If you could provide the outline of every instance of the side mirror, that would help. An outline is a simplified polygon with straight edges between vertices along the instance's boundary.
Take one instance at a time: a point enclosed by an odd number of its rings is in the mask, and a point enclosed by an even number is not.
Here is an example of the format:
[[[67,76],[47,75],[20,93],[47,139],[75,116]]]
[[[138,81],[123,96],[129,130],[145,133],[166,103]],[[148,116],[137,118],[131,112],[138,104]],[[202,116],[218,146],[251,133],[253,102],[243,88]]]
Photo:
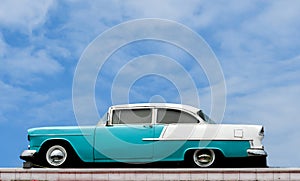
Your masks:
[[[111,119],[110,121],[111,116],[110,113],[113,114],[111,110],[107,112],[107,120],[106,118],[107,122],[106,120],[106,126],[113,126],[112,121]]]
[[[109,121],[106,121],[106,126],[112,126],[112,123],[111,125]]]
[[[110,126],[109,121],[109,113],[107,112],[106,116],[106,120],[107,120],[105,125],[108,126]]]

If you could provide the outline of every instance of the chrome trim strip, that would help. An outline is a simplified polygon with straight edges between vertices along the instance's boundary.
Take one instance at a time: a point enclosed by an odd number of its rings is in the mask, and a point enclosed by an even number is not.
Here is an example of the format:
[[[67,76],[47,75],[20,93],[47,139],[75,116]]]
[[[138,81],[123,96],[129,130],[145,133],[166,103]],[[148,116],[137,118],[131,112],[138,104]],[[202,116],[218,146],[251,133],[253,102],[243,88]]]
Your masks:
[[[247,152],[249,156],[267,156],[267,152],[262,149],[248,149]]]
[[[41,136],[92,136],[92,134],[31,134],[30,136],[32,137]]]
[[[236,139],[238,138],[232,139],[213,139],[205,138],[207,139],[201,138],[144,138],[141,140],[146,141],[252,141],[249,139]]]
[[[34,155],[37,151],[35,150],[24,150],[21,155],[20,157],[22,158],[29,157],[33,157]]]

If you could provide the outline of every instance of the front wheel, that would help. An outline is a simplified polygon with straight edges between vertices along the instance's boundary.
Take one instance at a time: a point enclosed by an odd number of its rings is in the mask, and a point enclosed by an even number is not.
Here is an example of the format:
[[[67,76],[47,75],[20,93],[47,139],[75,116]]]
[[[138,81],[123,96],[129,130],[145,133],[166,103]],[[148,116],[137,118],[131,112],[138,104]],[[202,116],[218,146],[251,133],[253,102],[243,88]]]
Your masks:
[[[49,167],[56,168],[67,167],[71,166],[71,162],[72,162],[74,156],[72,153],[72,149],[66,144],[54,143],[50,144],[52,143],[45,145],[41,148],[38,158],[39,156],[40,162],[39,160],[38,164],[41,164],[42,167]]]
[[[60,145],[54,145],[48,148],[45,157],[46,155],[46,160],[47,164],[51,166],[52,167],[58,167],[66,165],[66,164],[68,160],[68,156],[67,149],[64,147]]]
[[[216,163],[216,154],[214,150],[208,149],[202,149],[200,150],[195,150],[192,156],[192,160],[194,164],[194,166],[205,168],[211,167],[215,165]]]

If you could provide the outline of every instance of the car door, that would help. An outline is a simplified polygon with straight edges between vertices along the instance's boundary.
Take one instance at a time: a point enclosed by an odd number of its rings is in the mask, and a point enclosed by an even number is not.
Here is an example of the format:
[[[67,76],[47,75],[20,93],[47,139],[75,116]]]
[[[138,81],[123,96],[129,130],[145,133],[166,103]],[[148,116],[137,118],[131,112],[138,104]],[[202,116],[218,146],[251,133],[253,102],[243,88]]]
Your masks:
[[[153,144],[142,140],[145,138],[152,138],[154,135],[154,129],[152,125],[152,114],[153,110],[149,108],[137,108],[133,109],[119,109],[111,111],[112,116],[110,116],[110,125],[104,126],[100,126],[95,129],[95,136],[94,157],[96,160],[107,159],[112,159],[118,161],[133,161],[148,160],[153,157]]]

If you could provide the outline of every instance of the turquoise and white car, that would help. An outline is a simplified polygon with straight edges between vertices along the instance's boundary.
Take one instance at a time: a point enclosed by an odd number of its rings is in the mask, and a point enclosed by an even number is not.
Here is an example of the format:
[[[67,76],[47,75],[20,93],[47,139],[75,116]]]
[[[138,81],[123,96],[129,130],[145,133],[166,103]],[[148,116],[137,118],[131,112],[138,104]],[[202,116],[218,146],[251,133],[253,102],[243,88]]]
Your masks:
[[[110,107],[106,116],[96,126],[60,127],[51,127],[33,128],[28,130],[29,149],[24,151],[20,157],[28,163],[50,167],[73,167],[79,161],[90,163],[103,163],[114,162],[137,163],[147,163],[165,161],[183,161],[197,167],[214,167],[221,163],[226,166],[227,163],[231,163],[230,159],[240,162],[239,159],[252,161],[259,166],[266,166],[266,158],[267,154],[264,150],[262,143],[264,136],[264,130],[263,126],[257,125],[240,125],[216,124],[199,109],[190,106],[178,104],[158,103],[147,103],[143,104],[136,104],[118,105]]]

